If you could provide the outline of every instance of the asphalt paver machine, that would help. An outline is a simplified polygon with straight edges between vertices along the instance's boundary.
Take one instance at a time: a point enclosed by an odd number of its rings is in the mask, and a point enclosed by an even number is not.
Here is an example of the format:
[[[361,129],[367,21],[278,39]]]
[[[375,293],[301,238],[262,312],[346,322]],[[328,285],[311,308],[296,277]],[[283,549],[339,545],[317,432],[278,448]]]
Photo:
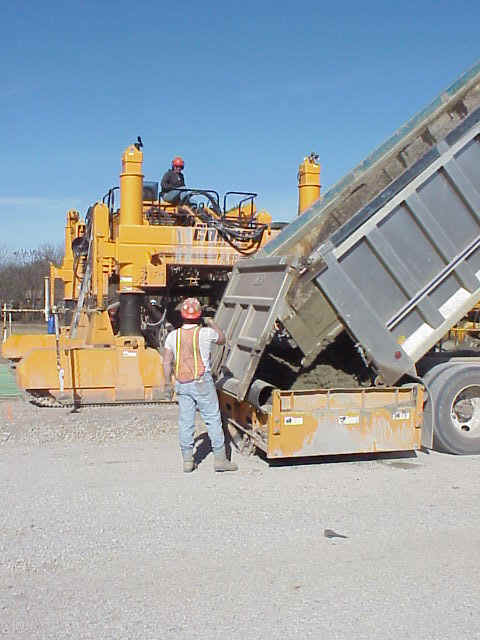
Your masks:
[[[60,406],[124,402],[133,403],[164,401],[164,379],[161,350],[166,332],[178,323],[177,302],[185,296],[198,296],[208,313],[214,313],[235,263],[255,253],[280,231],[266,211],[256,211],[255,193],[229,192],[222,198],[213,189],[189,189],[189,205],[179,206],[162,200],[157,182],[144,182],[142,143],[140,139],[124,150],[120,186],[110,189],[101,200],[90,207],[84,220],[75,209],[67,213],[65,233],[65,254],[61,267],[51,266],[50,296],[56,322],[55,335],[12,335],[2,346],[2,354],[15,365],[18,385],[34,403],[47,406]],[[60,288],[62,300],[56,300]],[[115,206],[120,195],[120,207]]]

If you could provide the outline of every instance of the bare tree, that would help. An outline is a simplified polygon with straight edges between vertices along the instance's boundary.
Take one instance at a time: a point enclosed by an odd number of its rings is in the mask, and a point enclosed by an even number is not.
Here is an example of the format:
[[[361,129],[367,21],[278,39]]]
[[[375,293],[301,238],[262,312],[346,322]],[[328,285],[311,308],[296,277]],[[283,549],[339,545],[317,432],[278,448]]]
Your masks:
[[[35,249],[21,249],[10,251],[4,248],[0,248],[0,305],[6,304],[13,307],[20,307],[41,308],[43,304],[44,278],[49,275],[49,263],[60,264],[63,254],[63,248],[55,245],[45,244]]]

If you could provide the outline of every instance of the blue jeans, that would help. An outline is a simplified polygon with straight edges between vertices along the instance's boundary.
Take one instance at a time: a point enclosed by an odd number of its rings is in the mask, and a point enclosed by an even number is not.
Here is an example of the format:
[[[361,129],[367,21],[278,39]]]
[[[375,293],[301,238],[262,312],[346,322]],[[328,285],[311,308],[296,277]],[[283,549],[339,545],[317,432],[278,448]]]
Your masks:
[[[194,422],[196,409],[198,409],[206,426],[214,452],[223,448],[225,444],[217,393],[211,374],[207,372],[198,380],[185,383],[176,382],[175,387],[179,409],[179,440],[182,453],[190,453],[194,445]]]
[[[162,199],[170,203],[175,204],[182,204],[188,201],[190,195],[190,191],[181,191],[177,189],[172,190],[168,191],[162,195]]]

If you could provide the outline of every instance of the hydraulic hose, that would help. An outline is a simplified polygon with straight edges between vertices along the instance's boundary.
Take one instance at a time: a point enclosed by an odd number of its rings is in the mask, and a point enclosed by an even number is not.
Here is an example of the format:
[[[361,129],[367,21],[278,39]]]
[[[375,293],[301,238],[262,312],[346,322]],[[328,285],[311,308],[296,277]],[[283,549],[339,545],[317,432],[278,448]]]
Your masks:
[[[225,219],[218,219],[204,209],[200,211],[192,209],[192,213],[198,217],[203,222],[215,228],[220,234],[235,250],[243,255],[249,255],[255,252],[259,247],[265,230],[267,225],[260,225],[255,228],[246,228],[232,221],[225,221]],[[238,246],[237,242],[247,242],[251,243],[249,247]]]

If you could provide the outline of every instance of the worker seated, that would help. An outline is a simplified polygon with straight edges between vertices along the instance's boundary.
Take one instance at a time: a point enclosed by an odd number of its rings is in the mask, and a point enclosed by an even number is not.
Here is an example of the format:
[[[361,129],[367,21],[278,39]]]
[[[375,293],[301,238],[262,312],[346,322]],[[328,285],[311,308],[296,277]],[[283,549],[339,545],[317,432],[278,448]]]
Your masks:
[[[184,176],[182,172],[184,167],[184,160],[180,157],[175,157],[172,161],[172,167],[163,176],[161,182],[161,193],[162,199],[169,203],[177,205],[180,204],[188,204],[190,196],[190,192],[185,189],[185,185]]]

